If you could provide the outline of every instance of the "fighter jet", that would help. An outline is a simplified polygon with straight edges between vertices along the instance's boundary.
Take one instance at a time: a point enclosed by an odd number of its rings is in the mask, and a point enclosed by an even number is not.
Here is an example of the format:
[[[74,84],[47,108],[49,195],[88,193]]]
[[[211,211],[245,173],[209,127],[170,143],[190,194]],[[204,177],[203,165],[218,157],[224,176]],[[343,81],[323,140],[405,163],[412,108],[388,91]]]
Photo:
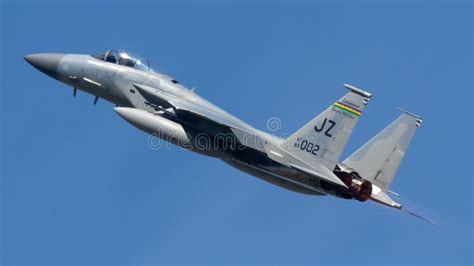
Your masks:
[[[113,103],[118,115],[137,128],[186,149],[200,154],[217,158],[240,170],[270,183],[295,192],[318,196],[330,195],[346,199],[353,199],[363,202],[369,200],[402,210],[402,205],[393,200],[389,195],[398,195],[390,190],[390,185],[413,137],[422,120],[419,116],[403,110],[401,115],[389,125],[346,159],[340,161],[340,156],[359,118],[372,96],[370,93],[349,84],[344,85],[348,91],[300,129],[287,138],[281,138],[259,130],[246,123],[199,96],[194,89],[190,90],[171,77],[151,69],[148,60],[123,51],[111,50],[97,55],[48,53],[31,54],[24,57],[27,62],[45,74],[72,87],[74,97],[78,89],[95,96],[94,105],[101,98]]]

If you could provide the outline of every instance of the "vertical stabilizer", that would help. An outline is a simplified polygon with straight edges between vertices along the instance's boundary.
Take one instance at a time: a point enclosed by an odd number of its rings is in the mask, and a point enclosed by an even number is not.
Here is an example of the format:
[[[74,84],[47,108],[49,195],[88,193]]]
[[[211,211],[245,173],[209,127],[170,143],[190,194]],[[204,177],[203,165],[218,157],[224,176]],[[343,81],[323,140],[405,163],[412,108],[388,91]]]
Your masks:
[[[342,162],[343,165],[358,173],[363,178],[371,182],[385,192],[388,191],[390,185],[407,150],[416,130],[420,125],[422,121],[420,117],[399,108],[403,114],[355,152]]]
[[[282,144],[282,148],[309,165],[321,164],[332,171],[339,159],[341,153],[347,142],[349,137],[371,95],[371,94],[353,86],[345,84],[349,92],[292,135]]]

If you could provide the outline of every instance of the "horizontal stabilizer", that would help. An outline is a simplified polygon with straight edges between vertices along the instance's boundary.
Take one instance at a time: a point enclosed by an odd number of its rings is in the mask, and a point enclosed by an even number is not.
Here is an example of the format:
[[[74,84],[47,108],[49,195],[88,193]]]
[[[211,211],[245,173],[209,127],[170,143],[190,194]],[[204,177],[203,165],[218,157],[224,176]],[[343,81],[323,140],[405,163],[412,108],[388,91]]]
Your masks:
[[[380,190],[380,188],[373,186],[372,191],[371,199],[375,201],[394,208],[401,209],[402,207],[402,205],[394,201],[388,194],[383,191]]]
[[[287,151],[279,148],[279,147],[268,144],[265,148],[268,157],[273,160],[277,162],[304,173],[322,180],[341,186],[347,188],[347,186],[331,171],[325,166],[321,164],[314,164],[310,165],[306,163]]]
[[[302,166],[298,166],[293,164],[289,164],[290,167],[297,170],[307,174],[332,183],[345,187],[347,187],[340,179],[331,172],[329,171],[325,171],[325,173],[319,172],[315,172],[317,171]]]

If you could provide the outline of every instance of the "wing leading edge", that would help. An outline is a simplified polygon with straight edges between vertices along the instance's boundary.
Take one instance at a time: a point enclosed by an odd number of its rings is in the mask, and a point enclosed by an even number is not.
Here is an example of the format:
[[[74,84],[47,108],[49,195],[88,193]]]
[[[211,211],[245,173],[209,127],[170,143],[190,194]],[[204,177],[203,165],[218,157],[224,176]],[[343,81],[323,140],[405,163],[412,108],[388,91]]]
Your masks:
[[[221,125],[239,129],[244,130],[248,130],[243,124],[233,120],[221,114],[192,101],[177,97],[170,93],[165,92],[165,91],[144,85],[138,84],[133,84],[134,86],[146,100],[152,103],[159,105],[164,103],[171,107],[178,112],[184,112],[189,113],[200,118],[214,122]]]

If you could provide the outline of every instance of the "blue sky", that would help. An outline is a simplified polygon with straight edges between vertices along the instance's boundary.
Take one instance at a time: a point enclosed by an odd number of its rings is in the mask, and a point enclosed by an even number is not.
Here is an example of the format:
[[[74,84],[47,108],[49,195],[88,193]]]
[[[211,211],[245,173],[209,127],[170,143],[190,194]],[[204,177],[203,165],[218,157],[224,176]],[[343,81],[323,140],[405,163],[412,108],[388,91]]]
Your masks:
[[[159,3],[133,2],[79,3],[3,1],[1,5],[1,204],[1,264],[84,265],[88,264],[139,265],[187,263],[222,264],[379,264],[472,264],[473,233],[472,162],[473,83],[472,2],[402,3],[284,3]],[[343,154],[343,159],[399,115],[395,107],[400,106],[423,116],[425,122],[418,131],[392,186],[411,207],[440,221],[441,226],[433,226],[399,212],[373,204],[326,197],[312,197],[289,192],[242,173],[219,161],[173,147],[168,150],[151,150],[147,144],[147,136],[118,117],[109,102],[101,101],[93,107],[93,97],[80,92],[73,99],[72,89],[38,72],[23,60],[22,55],[39,52],[98,53],[113,48],[121,48],[149,58],[156,70],[170,74],[189,87],[196,86],[199,94],[258,128],[265,129],[266,120],[275,116],[281,119],[282,127],[278,134],[292,133],[345,93],[342,83],[351,83],[372,92],[375,96],[366,109]]]

